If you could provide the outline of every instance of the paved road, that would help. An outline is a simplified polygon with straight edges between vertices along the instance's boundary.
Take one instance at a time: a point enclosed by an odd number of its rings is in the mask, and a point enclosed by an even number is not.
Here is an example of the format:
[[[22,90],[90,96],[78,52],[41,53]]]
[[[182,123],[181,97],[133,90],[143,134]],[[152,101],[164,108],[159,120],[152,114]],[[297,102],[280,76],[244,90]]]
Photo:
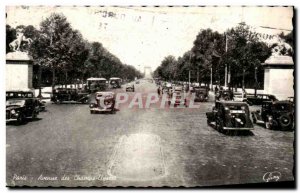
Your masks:
[[[274,131],[255,126],[255,130],[248,135],[231,136],[225,135],[208,126],[206,122],[205,112],[211,110],[213,102],[200,103],[200,108],[194,109],[183,108],[163,109],[153,106],[148,109],[126,108],[126,104],[120,106],[120,110],[114,114],[90,114],[88,105],[74,104],[47,104],[47,112],[40,113],[39,119],[20,126],[7,125],[7,143],[6,147],[7,157],[7,185],[50,186],[187,186],[205,186],[227,184],[256,183],[263,182],[263,176],[270,171],[274,177],[280,175],[280,181],[293,180],[293,151],[294,132]],[[146,97],[146,93],[157,91],[154,83],[142,82],[136,86],[136,92],[142,92],[142,99]],[[130,99],[136,93],[130,93]],[[117,92],[123,92],[120,88]]]

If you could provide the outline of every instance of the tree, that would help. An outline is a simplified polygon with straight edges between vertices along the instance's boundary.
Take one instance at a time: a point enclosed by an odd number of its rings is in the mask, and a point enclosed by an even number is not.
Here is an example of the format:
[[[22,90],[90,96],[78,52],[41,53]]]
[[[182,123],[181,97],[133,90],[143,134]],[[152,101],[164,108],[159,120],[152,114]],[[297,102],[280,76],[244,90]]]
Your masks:
[[[242,78],[242,87],[245,88],[245,85],[252,86],[256,83],[252,80],[254,80],[255,68],[259,68],[260,71],[262,68],[260,64],[264,62],[271,54],[271,49],[264,43],[259,41],[258,37],[254,36],[250,31],[250,27],[242,23],[236,27],[231,29],[226,32],[228,40],[228,50],[225,56],[224,62],[230,65],[231,85],[240,86],[240,81]],[[244,81],[247,80],[247,82]]]
[[[47,18],[41,22],[40,26],[42,35],[47,39],[48,44],[44,53],[42,57],[45,59],[45,65],[50,66],[52,70],[52,88],[54,88],[56,82],[55,71],[58,69],[62,69],[66,72],[69,67],[70,69],[70,62],[69,64],[70,58],[69,51],[72,43],[72,39],[73,31],[70,24],[65,16],[61,14],[53,13]]]
[[[10,52],[10,48],[9,45],[12,41],[16,39],[16,30],[9,25],[6,25],[6,53]]]
[[[218,33],[219,32],[214,32],[210,29],[204,29],[206,30],[201,30],[197,36],[193,46],[192,51],[194,56],[192,60],[193,62],[192,69],[197,71],[197,80],[200,84],[201,81],[208,83],[210,79],[210,71],[212,67],[213,56],[214,57],[219,57],[225,54],[225,39],[223,35]]]

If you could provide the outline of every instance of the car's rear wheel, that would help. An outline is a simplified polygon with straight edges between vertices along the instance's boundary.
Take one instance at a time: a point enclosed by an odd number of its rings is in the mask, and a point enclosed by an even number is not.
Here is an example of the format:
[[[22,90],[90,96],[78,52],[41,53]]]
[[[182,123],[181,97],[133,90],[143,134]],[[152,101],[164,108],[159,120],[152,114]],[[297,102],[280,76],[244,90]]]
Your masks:
[[[283,115],[279,117],[279,123],[282,128],[283,129],[287,130],[292,128],[293,127],[292,123],[292,119],[291,116],[287,115]]]
[[[219,119],[217,119],[216,122],[216,129],[221,132],[224,131],[223,124],[221,120]]]

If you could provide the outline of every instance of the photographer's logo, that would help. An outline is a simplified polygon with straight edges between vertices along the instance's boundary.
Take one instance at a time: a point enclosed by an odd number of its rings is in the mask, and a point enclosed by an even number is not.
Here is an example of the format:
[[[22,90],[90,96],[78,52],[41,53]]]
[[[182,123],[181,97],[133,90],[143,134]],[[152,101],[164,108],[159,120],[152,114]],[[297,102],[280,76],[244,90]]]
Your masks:
[[[277,171],[273,171],[275,172],[268,172],[264,174],[263,179],[265,182],[274,182],[278,181],[281,177],[281,173]]]

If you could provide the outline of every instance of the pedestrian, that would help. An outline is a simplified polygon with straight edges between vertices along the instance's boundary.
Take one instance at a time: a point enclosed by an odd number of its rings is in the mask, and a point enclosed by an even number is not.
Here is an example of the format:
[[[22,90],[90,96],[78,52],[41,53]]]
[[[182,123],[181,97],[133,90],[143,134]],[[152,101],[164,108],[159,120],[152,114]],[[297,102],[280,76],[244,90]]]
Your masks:
[[[160,85],[157,90],[158,95],[160,96],[161,90],[160,89]]]

